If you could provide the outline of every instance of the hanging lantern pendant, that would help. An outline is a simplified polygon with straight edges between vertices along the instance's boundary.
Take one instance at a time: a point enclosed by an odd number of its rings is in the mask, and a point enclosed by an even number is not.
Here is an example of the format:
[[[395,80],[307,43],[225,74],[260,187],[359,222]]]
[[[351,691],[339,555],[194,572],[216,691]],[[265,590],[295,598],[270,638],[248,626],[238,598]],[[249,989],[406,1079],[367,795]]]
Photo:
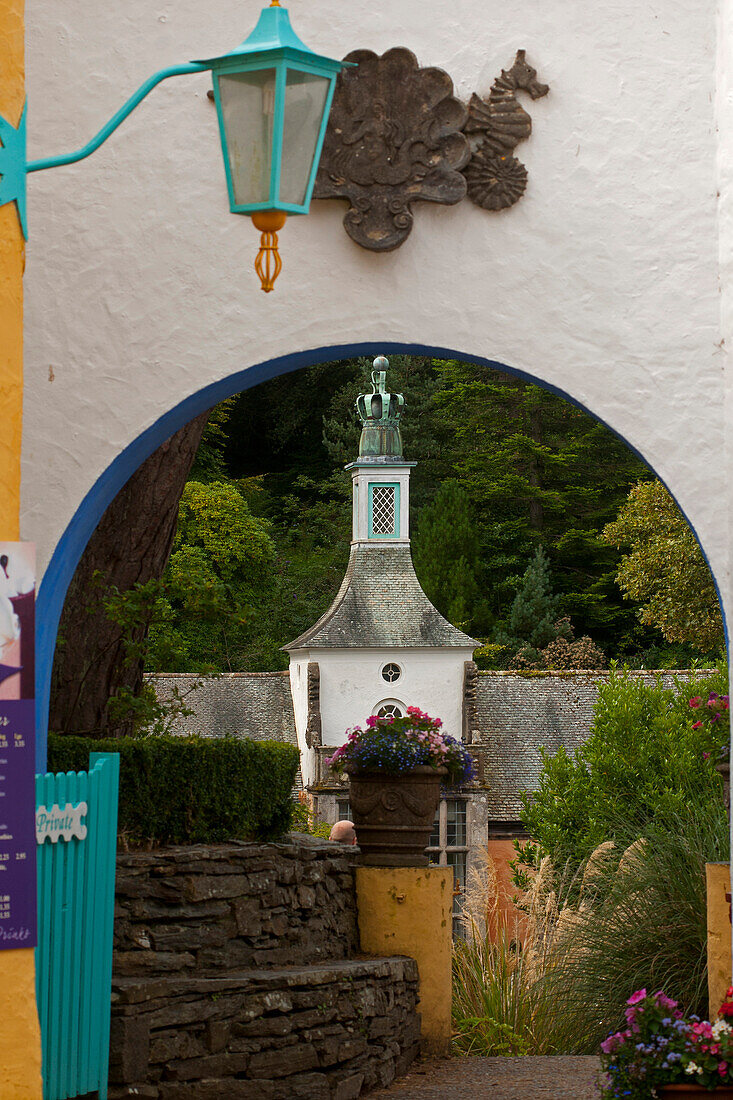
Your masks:
[[[278,231],[284,226],[287,216],[285,212],[279,210],[258,211],[251,215],[254,226],[261,232],[260,247],[255,263],[255,269],[261,281],[261,289],[266,293],[272,291],[276,280],[282,268],[282,261],[280,257],[278,246]]]

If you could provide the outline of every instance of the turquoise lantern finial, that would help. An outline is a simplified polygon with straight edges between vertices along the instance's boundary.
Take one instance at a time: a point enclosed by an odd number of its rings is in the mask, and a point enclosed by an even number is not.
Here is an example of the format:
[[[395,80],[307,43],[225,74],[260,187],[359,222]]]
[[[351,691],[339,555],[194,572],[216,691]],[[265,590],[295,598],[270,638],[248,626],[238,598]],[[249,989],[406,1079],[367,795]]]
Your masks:
[[[360,394],[356,403],[358,413],[363,425],[359,447],[359,458],[402,458],[402,440],[400,426],[400,419],[404,403],[404,395],[391,393],[386,390],[386,371],[389,366],[388,358],[379,355],[373,362],[374,369],[371,374],[372,384],[372,394]]]

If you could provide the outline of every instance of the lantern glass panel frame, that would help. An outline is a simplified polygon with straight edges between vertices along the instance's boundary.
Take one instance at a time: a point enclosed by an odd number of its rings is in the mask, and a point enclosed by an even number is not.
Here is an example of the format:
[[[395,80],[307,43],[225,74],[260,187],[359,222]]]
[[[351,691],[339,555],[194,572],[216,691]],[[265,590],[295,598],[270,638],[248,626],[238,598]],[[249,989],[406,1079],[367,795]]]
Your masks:
[[[230,58],[214,64],[212,71],[214,91],[231,213],[247,214],[267,210],[281,210],[290,215],[308,213],[337,79],[342,64],[325,58],[312,61],[290,56],[288,49],[263,53],[257,58]],[[287,123],[292,123],[292,97],[288,97],[288,89],[301,85],[323,93],[321,116],[317,127],[310,119],[310,138],[315,133],[312,154],[301,145],[294,157],[292,146],[284,150],[284,138]],[[262,120],[269,111],[257,110],[256,96],[250,95],[248,105],[241,96],[238,103],[232,96],[238,83],[243,89],[265,88],[262,74],[274,72],[270,156],[256,140],[257,129],[262,130]],[[244,123],[244,137],[226,130],[234,119]],[[257,182],[258,174],[260,187],[247,196],[244,188]],[[312,107],[319,107],[317,98],[311,95]],[[295,173],[299,167],[301,174],[299,183]],[[292,201],[297,194],[302,201]],[[288,85],[288,74],[294,77]],[[269,167],[269,182],[265,176]],[[289,198],[281,198],[283,191]]]

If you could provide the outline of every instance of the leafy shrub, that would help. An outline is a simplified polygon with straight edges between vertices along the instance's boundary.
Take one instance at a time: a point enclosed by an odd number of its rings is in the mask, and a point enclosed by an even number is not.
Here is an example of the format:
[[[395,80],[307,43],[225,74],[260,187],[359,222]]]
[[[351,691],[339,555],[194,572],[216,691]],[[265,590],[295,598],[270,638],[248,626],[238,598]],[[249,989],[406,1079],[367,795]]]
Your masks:
[[[661,815],[682,814],[690,802],[721,799],[722,783],[713,766],[712,733],[692,728],[696,712],[690,708],[690,696],[708,697],[709,691],[727,691],[727,668],[712,675],[677,683],[674,690],[664,688],[660,680],[651,684],[615,669],[600,687],[589,738],[573,756],[561,748],[554,756],[544,753],[538,791],[523,796],[523,823],[542,855],[551,855],[559,867],[569,860],[575,869],[600,844],[615,837],[620,824],[640,835],[646,824]],[[727,739],[721,723],[721,744]]]
[[[332,826],[326,822],[318,822],[304,792],[299,792],[298,798],[293,803],[291,827],[292,831],[323,838],[328,840]]]
[[[274,839],[290,830],[292,807],[291,793],[300,760],[297,748],[272,741],[263,742],[234,738],[217,739],[169,736],[96,740],[78,737],[49,735],[48,765],[51,772],[87,770],[89,752],[120,752],[119,831],[134,842],[149,840],[161,843],[219,842],[231,839]]]

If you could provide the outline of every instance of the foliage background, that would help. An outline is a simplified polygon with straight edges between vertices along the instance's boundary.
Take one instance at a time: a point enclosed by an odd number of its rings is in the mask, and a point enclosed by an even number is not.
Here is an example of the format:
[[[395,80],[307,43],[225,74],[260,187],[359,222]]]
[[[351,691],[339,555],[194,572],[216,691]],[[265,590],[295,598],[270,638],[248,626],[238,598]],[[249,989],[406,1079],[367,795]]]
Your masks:
[[[554,659],[558,667],[603,665],[605,656],[648,667],[687,667],[696,651],[694,637],[661,634],[657,620],[643,614],[643,590],[626,599],[615,580],[627,546],[624,530],[611,528],[634,485],[653,483],[646,467],[605,427],[555,394],[503,374],[461,362],[395,355],[390,362],[388,386],[406,396],[403,430],[406,457],[417,462],[411,481],[413,551],[417,574],[430,599],[451,622],[488,643],[478,657],[482,667],[510,667],[518,651],[529,644],[542,664]],[[280,647],[311,625],[328,607],[344,575],[350,544],[350,480],[342,467],[357,454],[360,426],[354,408],[357,395],[369,387],[370,360],[358,359],[320,365],[273,380],[228,400],[214,410],[182,501],[176,545],[164,580],[160,616],[152,628],[148,668],[172,671],[266,671],[287,667]],[[540,660],[534,642],[512,628],[513,607],[538,550],[545,555],[554,628],[544,642],[560,641]],[[714,632],[704,642],[713,653],[720,647]],[[238,545],[224,548],[233,532]]]

